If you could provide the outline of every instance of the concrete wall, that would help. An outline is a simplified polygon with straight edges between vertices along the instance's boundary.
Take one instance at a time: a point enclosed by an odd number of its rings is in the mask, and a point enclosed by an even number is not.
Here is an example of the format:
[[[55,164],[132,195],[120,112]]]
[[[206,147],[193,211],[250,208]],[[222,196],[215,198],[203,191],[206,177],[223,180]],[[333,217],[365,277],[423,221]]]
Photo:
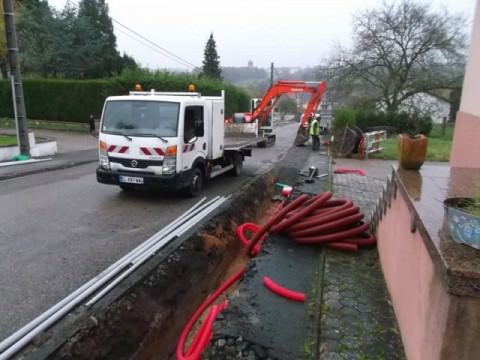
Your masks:
[[[480,299],[452,295],[446,292],[440,274],[434,265],[419,231],[410,233],[411,213],[399,191],[396,198],[377,227],[378,249],[382,267],[399,326],[406,355],[408,360],[465,360],[478,359],[480,355],[480,342],[478,338],[480,331]]]
[[[450,161],[451,166],[458,167],[472,167],[476,168],[480,167],[480,142],[474,138],[480,136],[480,102],[478,99],[480,92],[480,0],[477,0],[472,35],[470,43],[469,55],[466,70],[459,113],[457,115],[452,149]]]
[[[34,133],[30,131],[29,135],[30,151],[31,156],[34,157],[50,156],[57,153],[57,143],[55,140],[38,143],[35,140]],[[20,150],[18,146],[7,146],[3,147],[0,147],[0,161],[9,161],[15,156],[20,154]]]

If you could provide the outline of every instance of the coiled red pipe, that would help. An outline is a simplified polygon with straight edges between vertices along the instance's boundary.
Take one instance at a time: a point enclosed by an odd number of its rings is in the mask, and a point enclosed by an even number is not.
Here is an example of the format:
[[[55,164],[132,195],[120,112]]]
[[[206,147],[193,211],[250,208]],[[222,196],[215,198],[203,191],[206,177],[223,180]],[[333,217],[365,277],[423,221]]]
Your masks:
[[[368,237],[364,238],[362,237],[350,238],[344,241],[347,243],[354,244],[355,244],[361,247],[373,246],[376,245],[376,238],[374,235],[370,234],[368,234]]]
[[[331,234],[310,236],[295,237],[294,241],[301,244],[315,244],[331,242],[345,240],[349,238],[360,234],[368,230],[369,226],[368,224],[363,224],[352,229],[342,231]]]
[[[308,195],[302,194],[297,198],[279,211],[270,218],[265,225],[262,226],[259,232],[254,235],[247,248],[247,254],[251,256],[255,256],[255,254],[252,250],[257,243],[264,234],[269,230],[272,225],[276,223],[281,219],[289,212],[297,208],[308,199]]]
[[[331,198],[332,194],[331,192],[325,192],[317,197],[315,201],[301,209],[296,210],[294,215],[285,220],[281,221],[277,224],[272,226],[271,229],[272,232],[278,232],[282,231],[294,223],[321,206],[325,203]]]
[[[248,228],[255,234],[250,241],[244,236],[240,239],[244,244],[248,243],[248,252],[252,257],[259,253],[259,248],[255,245],[259,240],[263,242],[265,233],[285,232],[291,236],[296,243],[303,244],[332,244],[328,247],[349,251],[357,251],[358,247],[375,245],[376,239],[371,235],[364,239],[360,235],[368,231],[368,225],[360,222],[364,216],[350,199],[331,199],[332,194],[328,191],[309,198],[304,194],[300,196],[277,212],[255,233],[256,228],[252,227]],[[241,228],[242,232],[247,228]]]
[[[297,231],[301,230],[306,229],[333,221],[341,219],[348,216],[353,215],[359,212],[359,207],[351,207],[346,209],[341,210],[330,213],[317,215],[307,219],[308,220],[301,221],[296,224],[291,226],[288,230],[289,232],[293,231]]]
[[[309,236],[317,234],[331,230],[334,230],[344,226],[358,223],[365,215],[361,213],[357,213],[350,216],[345,217],[341,218],[317,226],[309,227],[304,227],[302,230],[294,231],[289,230],[288,234],[295,238],[296,237]]]
[[[236,234],[237,238],[241,241],[243,245],[248,246],[250,242],[250,239],[248,239],[245,233],[247,231],[252,232],[250,233],[255,234],[260,231],[260,227],[256,224],[252,223],[246,223],[242,224],[236,228]],[[261,249],[261,245],[257,243],[254,247],[252,251],[253,254],[254,252],[254,256],[258,255]],[[263,243],[265,236],[262,236],[258,242]]]

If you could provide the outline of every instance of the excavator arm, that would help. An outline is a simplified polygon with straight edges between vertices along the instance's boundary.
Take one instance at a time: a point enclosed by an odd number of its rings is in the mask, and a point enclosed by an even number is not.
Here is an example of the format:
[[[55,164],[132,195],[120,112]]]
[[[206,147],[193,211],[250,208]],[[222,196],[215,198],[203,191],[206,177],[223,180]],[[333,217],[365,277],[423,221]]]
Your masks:
[[[273,108],[281,96],[285,94],[300,93],[309,93],[313,94],[316,90],[315,86],[303,81],[279,81],[271,86],[267,91],[258,105],[254,110],[248,122],[257,121],[260,128],[267,120]]]
[[[318,84],[315,92],[313,93],[308,102],[302,117],[300,123],[294,143],[296,146],[300,146],[304,145],[307,141],[309,137],[308,133],[309,127],[308,120],[311,114],[315,114],[323,96],[326,90],[327,84],[324,80]]]
[[[308,119],[310,115],[316,113],[317,109],[326,90],[327,85],[325,81],[321,81],[318,85],[315,92],[313,93],[308,102],[301,120],[300,126],[304,126],[308,123]]]
[[[235,122],[242,122],[251,123],[258,120],[258,127],[259,129],[267,123],[269,116],[273,108],[281,96],[285,94],[300,93],[307,93],[311,94],[305,110],[303,114],[295,142],[296,145],[304,144],[308,139],[308,119],[310,115],[315,112],[327,87],[326,81],[317,82],[295,81],[278,81],[267,90],[257,107],[250,113],[246,113],[234,114]]]

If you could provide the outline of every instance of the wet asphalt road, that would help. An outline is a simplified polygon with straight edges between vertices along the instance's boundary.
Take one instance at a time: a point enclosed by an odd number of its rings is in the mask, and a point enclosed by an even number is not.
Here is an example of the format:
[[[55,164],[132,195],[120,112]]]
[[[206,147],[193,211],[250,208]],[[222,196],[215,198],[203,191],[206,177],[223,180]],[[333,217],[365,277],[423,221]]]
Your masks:
[[[131,194],[123,192],[117,187],[97,183],[95,177],[96,163],[72,168],[7,180],[0,181],[0,341],[50,307],[177,217],[197,201],[173,194],[135,192]],[[266,172],[292,145],[298,124],[287,124],[276,129],[277,142],[275,146],[264,149],[254,149],[254,156],[245,162],[243,174],[237,178],[226,175],[215,179],[206,184],[203,195],[209,197],[230,194],[251,177]]]

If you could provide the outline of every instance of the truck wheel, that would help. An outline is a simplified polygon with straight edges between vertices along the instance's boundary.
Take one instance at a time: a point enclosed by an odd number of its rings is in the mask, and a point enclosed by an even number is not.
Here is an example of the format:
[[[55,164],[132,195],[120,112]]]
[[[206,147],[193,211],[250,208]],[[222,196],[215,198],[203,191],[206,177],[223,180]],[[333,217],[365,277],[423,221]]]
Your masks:
[[[203,187],[203,173],[198,167],[193,170],[192,179],[190,184],[186,189],[186,194],[191,197],[194,197],[198,195],[201,191]]]
[[[230,171],[229,173],[233,176],[238,176],[241,174],[243,166],[243,160],[241,155],[239,154],[235,154],[233,157],[232,161],[234,166]]]
[[[257,147],[262,148],[266,148],[267,146],[267,140],[265,139],[266,140],[262,140],[257,143]]]
[[[276,142],[276,135],[272,135],[274,134],[270,135],[269,135],[267,139],[267,146],[273,146]]]

